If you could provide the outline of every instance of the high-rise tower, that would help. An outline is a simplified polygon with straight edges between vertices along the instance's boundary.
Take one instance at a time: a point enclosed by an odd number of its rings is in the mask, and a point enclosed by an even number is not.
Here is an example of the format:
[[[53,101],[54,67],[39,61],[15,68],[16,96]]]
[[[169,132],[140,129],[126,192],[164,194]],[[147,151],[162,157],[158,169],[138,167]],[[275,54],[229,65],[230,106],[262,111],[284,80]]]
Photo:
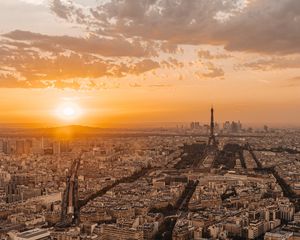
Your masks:
[[[216,146],[217,144],[217,143],[214,133],[214,129],[215,125],[214,120],[214,110],[212,106],[211,108],[211,113],[210,128],[210,134],[209,138],[208,145],[211,145]]]

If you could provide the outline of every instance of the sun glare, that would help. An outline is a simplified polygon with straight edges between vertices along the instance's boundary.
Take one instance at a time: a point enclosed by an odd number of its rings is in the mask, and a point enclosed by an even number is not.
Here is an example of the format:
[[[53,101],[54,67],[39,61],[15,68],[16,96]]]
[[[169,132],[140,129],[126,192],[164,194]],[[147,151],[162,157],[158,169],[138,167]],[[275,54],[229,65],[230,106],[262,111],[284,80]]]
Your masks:
[[[62,104],[56,109],[56,113],[57,117],[58,117],[63,120],[67,121],[71,121],[79,118],[82,113],[81,108],[77,105],[74,103],[67,102]]]

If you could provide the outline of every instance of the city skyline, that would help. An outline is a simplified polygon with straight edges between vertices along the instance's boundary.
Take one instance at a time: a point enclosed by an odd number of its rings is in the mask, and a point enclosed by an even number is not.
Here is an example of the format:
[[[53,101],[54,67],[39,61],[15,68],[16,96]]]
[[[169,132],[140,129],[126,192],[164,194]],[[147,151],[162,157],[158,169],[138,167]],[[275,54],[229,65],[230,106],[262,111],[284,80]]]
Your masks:
[[[0,93],[3,99],[0,103],[0,124],[31,124],[35,126],[51,126],[75,124],[100,127],[157,126],[161,123],[181,123],[194,121],[207,122],[207,110],[213,103],[218,113],[218,121],[239,120],[249,125],[262,126],[266,124],[273,127],[300,127],[300,98],[299,69],[300,65],[298,16],[299,2],[294,0],[287,0],[276,2],[270,0],[202,1],[179,1],[174,5],[165,0],[156,1],[82,0],[67,1],[61,0],[5,0],[0,2]]]

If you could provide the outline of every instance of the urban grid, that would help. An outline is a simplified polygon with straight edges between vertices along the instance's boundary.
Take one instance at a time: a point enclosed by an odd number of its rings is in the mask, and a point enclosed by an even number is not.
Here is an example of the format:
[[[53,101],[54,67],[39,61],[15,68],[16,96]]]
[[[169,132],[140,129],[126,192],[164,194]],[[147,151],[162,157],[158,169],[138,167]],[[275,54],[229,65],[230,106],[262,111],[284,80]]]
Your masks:
[[[300,163],[300,133],[289,130],[268,128],[258,129],[244,128],[240,122],[226,122],[222,125],[215,123],[213,107],[209,124],[202,125],[197,122],[192,122],[189,127],[182,127],[145,132],[100,136],[94,135],[73,137],[73,139],[59,139],[48,136],[2,136],[0,148],[1,154],[0,186],[1,198],[0,233],[1,239],[57,239],[61,240],[82,239],[173,239],[177,240],[190,239],[300,239],[300,179],[299,175]]]

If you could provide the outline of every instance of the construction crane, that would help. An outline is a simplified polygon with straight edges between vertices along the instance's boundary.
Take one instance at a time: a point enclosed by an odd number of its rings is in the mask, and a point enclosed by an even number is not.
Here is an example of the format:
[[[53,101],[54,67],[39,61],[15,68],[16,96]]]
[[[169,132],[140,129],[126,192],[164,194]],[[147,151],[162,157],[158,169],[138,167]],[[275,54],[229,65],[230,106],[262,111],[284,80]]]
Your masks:
[[[75,159],[72,162],[71,167],[66,177],[66,188],[64,192],[62,201],[61,210],[61,217],[60,221],[56,226],[59,228],[64,228],[76,225],[78,225],[80,220],[80,211],[78,201],[78,172],[80,165],[81,160],[84,153],[84,151],[81,151],[80,156]]]

